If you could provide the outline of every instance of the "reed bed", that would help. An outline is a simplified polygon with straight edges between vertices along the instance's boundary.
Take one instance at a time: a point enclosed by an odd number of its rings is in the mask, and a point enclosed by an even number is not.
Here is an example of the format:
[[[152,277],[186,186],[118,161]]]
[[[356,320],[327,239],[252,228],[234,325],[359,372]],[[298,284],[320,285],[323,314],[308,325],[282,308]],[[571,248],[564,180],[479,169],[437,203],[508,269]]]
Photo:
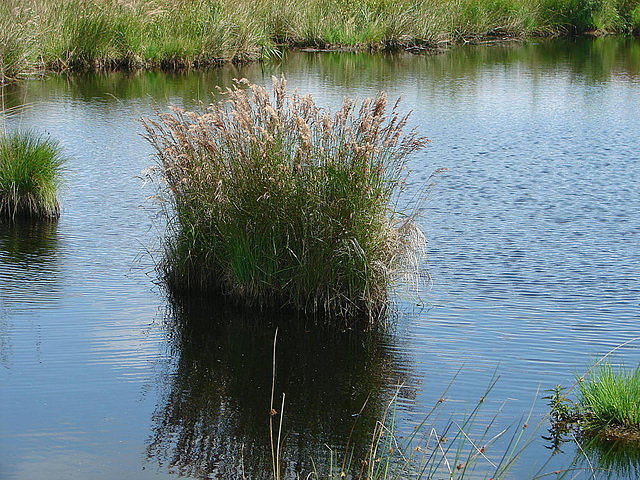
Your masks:
[[[238,0],[70,0],[63,2],[51,0],[3,0],[0,5],[0,83],[33,73],[48,70],[118,68],[188,68],[225,62],[243,62],[277,54],[282,48],[297,47],[380,49],[432,49],[449,43],[473,41],[490,37],[517,37],[593,33],[640,33],[640,0],[352,0],[313,0],[303,3],[286,0],[242,2]]]
[[[372,320],[380,316],[387,304],[390,285],[399,275],[417,273],[425,239],[412,218],[395,211],[396,200],[402,189],[407,158],[429,141],[414,131],[403,134],[408,118],[399,114],[397,102],[387,117],[387,100],[384,93],[360,103],[347,98],[335,114],[316,105],[310,95],[286,94],[284,78],[273,80],[273,94],[243,79],[223,93],[225,100],[191,112],[174,107],[170,113],[159,114],[158,120],[144,119],[146,134],[159,159],[150,176],[162,180],[159,196],[165,203],[170,232],[161,271],[172,291],[220,291],[240,304],[255,306],[288,306],[305,313]]]
[[[0,133],[0,220],[5,219],[13,221],[20,217],[28,217],[48,219],[54,219],[59,216],[60,210],[57,195],[57,191],[61,181],[61,175],[65,161],[58,143],[51,139],[40,136],[32,132],[20,132],[8,133]]]

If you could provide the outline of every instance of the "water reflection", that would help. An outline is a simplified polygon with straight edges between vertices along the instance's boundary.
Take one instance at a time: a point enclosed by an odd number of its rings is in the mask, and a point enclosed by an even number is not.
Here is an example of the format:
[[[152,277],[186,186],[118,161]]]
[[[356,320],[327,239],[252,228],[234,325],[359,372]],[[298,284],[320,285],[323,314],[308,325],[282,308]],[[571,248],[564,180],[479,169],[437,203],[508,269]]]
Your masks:
[[[358,445],[354,458],[362,458],[370,433],[395,391],[394,385],[411,382],[408,361],[394,349],[392,337],[383,333],[339,332],[283,315],[242,311],[211,301],[196,300],[173,301],[167,319],[172,361],[162,374],[160,395],[162,400],[153,417],[153,432],[148,445],[148,456],[173,472],[197,478],[240,478],[243,470],[249,478],[270,477],[271,463],[268,428],[272,377],[272,351],[275,328],[279,328],[276,355],[275,408],[280,412],[281,392],[285,393],[282,467],[290,479],[310,471],[314,464],[320,469],[329,456],[328,445],[337,451],[341,460],[352,429],[351,445]],[[403,387],[403,398],[412,397],[413,387]],[[367,404],[361,416],[357,415],[366,400]]]
[[[16,83],[5,87],[5,105],[14,109],[19,108],[27,97],[32,103],[44,103],[56,97],[61,97],[85,104],[107,107],[122,107],[121,102],[135,101],[131,104],[127,104],[126,114],[133,115],[137,114],[131,107],[148,108],[148,103],[174,103],[182,105],[193,105],[194,100],[210,101],[217,85],[230,86],[235,78],[260,76],[263,66],[259,63],[244,66],[228,65],[212,70],[175,73],[152,71],[95,73],[80,76],[72,75],[62,75],[52,76],[45,81]],[[269,68],[276,68],[276,64],[272,64]]]
[[[621,480],[635,478],[640,478],[640,451],[637,433],[630,434],[626,437],[611,438],[605,433],[594,435],[589,435],[579,431],[575,426],[556,426],[550,430],[551,437],[543,437],[552,444],[547,446],[554,449],[554,454],[566,452],[573,454],[573,460],[563,470],[567,472],[583,472],[590,478],[613,480]]]
[[[35,221],[26,219],[13,223],[0,223],[0,276],[0,310],[12,307],[22,307],[28,304],[36,304],[43,307],[56,296],[60,289],[60,280],[61,270],[58,257],[59,243],[57,231],[58,221]]]
[[[9,320],[11,314],[26,310],[35,305],[45,307],[55,301],[61,291],[60,280],[60,268],[57,255],[58,249],[57,221],[35,221],[28,219],[22,219],[14,223],[0,223],[0,294],[0,364],[9,365],[12,348],[12,324]]]
[[[602,473],[600,478],[605,478],[612,479],[616,478],[623,479],[640,478],[640,450],[637,437],[630,439],[619,439],[614,441],[604,436],[598,436],[581,441],[581,451],[577,453],[577,464],[585,468],[589,468],[589,464]]]
[[[146,105],[149,99],[162,103],[169,102],[191,106],[194,100],[210,101],[216,86],[229,86],[234,78],[246,77],[257,83],[262,79],[269,85],[271,75],[279,75],[283,71],[290,77],[300,77],[296,86],[305,92],[324,89],[323,96],[336,95],[339,100],[346,94],[370,90],[410,91],[421,85],[443,85],[454,95],[469,95],[469,86],[487,74],[487,67],[502,67],[512,70],[514,65],[522,67],[534,77],[547,74],[568,73],[574,80],[590,85],[611,81],[640,81],[640,43],[638,39],[618,37],[604,37],[595,39],[555,40],[540,40],[521,43],[502,43],[486,46],[459,47],[443,53],[421,57],[413,54],[371,54],[340,52],[287,52],[283,61],[276,60],[246,65],[227,65],[219,68],[192,72],[168,73],[155,71],[119,72],[78,76],[68,75],[52,76],[45,81],[22,82],[4,87],[5,105],[8,109],[22,105],[27,97],[30,102],[46,101],[56,94],[68,95],[75,100],[97,104],[113,105],[126,100],[142,100]]]
[[[308,72],[308,78],[324,88],[331,87],[365,89],[372,86],[380,90],[409,92],[421,84],[434,86],[444,84],[455,95],[468,95],[470,86],[486,75],[490,67],[502,67],[510,72],[514,80],[514,64],[535,77],[551,74],[567,74],[577,81],[588,84],[596,84],[613,80],[638,82],[640,78],[640,42],[637,38],[605,37],[596,39],[554,40],[543,40],[520,43],[498,43],[493,45],[462,47],[421,58],[410,54],[364,54],[339,52],[289,53],[286,58],[287,71]],[[305,90],[314,88],[308,85]],[[345,94],[344,89],[339,94]]]

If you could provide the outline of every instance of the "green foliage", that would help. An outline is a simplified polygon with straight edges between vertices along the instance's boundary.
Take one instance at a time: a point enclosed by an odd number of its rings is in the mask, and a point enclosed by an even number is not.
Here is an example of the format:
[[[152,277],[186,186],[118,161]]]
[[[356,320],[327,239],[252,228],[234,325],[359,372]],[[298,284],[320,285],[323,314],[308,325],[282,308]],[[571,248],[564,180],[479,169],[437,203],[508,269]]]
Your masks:
[[[592,471],[615,472],[619,478],[637,478],[639,470],[640,412],[640,366],[628,371],[623,365],[614,370],[611,363],[605,360],[612,351],[589,368],[586,374],[579,376],[573,386],[566,391],[557,385],[548,391],[550,395],[544,398],[549,399],[551,426],[548,437],[542,437],[551,443],[547,448],[552,448],[555,453],[561,451],[562,446],[569,441],[577,445],[576,456],[570,469],[578,469],[587,468]],[[566,397],[575,386],[578,386],[575,403]]]
[[[0,135],[0,218],[13,220],[21,216],[25,216],[45,218],[56,218],[59,214],[59,207],[56,194],[60,181],[60,176],[64,163],[60,148],[56,142],[50,139],[41,137],[31,132],[19,132]]]
[[[0,85],[7,83],[30,71],[34,68],[33,61],[33,52],[36,46],[35,41],[36,20],[32,16],[32,12],[27,9],[18,8],[10,1],[0,3]]]
[[[407,156],[425,145],[427,140],[414,132],[401,136],[407,120],[394,109],[387,119],[385,95],[362,102],[359,107],[349,98],[334,115],[316,106],[310,96],[286,95],[284,79],[274,81],[273,99],[260,87],[244,82],[225,92],[227,100],[192,113],[174,107],[173,113],[160,115],[160,121],[145,121],[149,141],[155,147],[159,161],[156,175],[166,181],[166,189],[160,194],[173,209],[167,211],[172,234],[168,242],[165,272],[168,283],[177,290],[209,289],[220,290],[241,303],[252,305],[286,305],[311,313],[324,313],[346,317],[376,318],[386,306],[389,283],[401,272],[415,271],[423,237],[411,219],[394,212]]]
[[[622,32],[630,30],[629,18],[625,16],[625,11],[629,6],[615,0],[545,0],[542,4],[541,15],[558,28],[571,33],[600,32]],[[628,3],[639,5],[638,1],[632,0]]]
[[[640,430],[640,366],[628,371],[623,365],[615,371],[610,363],[602,363],[583,381],[579,383],[579,389],[578,402],[583,416],[584,428],[591,430],[600,430],[610,427],[619,427]]]
[[[496,36],[554,35],[572,33],[638,33],[640,29],[640,0],[339,0],[313,0],[304,4],[290,0],[243,2],[235,0],[72,0],[64,2],[27,0],[6,0],[0,3],[0,81],[6,81],[39,67],[60,70],[70,68],[158,67],[177,68],[252,60],[277,54],[277,45],[385,49],[395,49],[407,47],[434,47],[442,43]]]
[[[566,422],[571,422],[575,417],[577,412],[575,404],[571,400],[567,398],[565,390],[560,385],[556,385],[552,388],[547,390],[548,395],[542,398],[549,400],[548,404],[550,408],[550,415],[554,423]]]

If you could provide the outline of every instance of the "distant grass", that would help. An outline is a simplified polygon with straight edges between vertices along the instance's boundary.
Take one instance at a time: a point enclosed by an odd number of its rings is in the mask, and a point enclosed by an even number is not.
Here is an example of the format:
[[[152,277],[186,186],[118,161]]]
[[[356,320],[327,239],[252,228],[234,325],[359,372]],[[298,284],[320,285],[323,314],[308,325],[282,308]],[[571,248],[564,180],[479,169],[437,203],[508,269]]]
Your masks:
[[[156,178],[162,178],[160,196],[166,201],[170,232],[163,271],[168,285],[175,290],[218,290],[242,304],[259,306],[282,305],[313,314],[327,314],[345,318],[375,319],[386,309],[391,281],[406,272],[416,272],[424,238],[412,219],[395,211],[395,202],[401,190],[407,156],[428,142],[414,131],[402,134],[408,118],[398,115],[395,106],[387,117],[385,95],[357,103],[347,98],[335,115],[317,107],[311,97],[285,93],[285,80],[274,80],[272,97],[261,87],[242,82],[226,92],[226,100],[191,113],[174,107],[172,113],[159,115],[159,121],[146,120],[147,137],[157,152]]]
[[[290,0],[259,0],[252,2],[232,0],[71,0],[63,2],[51,0],[3,0],[0,5],[0,82],[5,82],[34,71],[74,69],[135,68],[186,68],[230,62],[241,62],[277,54],[280,48],[301,47],[344,47],[366,49],[434,48],[445,44],[497,37],[547,36],[586,33],[640,33],[640,0],[313,0],[301,3]]]
[[[7,219],[12,221],[19,217],[54,218],[59,217],[59,206],[57,198],[57,190],[60,183],[60,176],[64,161],[60,148],[56,142],[50,139],[39,136],[31,132],[0,133],[0,220]]]
[[[12,8],[11,2],[0,2],[0,85],[17,79],[26,72],[32,70],[37,56],[34,36],[37,28],[33,23],[28,9]]]

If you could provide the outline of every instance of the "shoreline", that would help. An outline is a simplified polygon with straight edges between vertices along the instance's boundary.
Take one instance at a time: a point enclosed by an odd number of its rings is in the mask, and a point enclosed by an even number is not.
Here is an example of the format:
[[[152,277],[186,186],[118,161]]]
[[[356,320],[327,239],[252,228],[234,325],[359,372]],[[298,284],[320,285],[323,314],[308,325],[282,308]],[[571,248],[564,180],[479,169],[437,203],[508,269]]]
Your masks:
[[[143,70],[181,71],[230,64],[242,64],[281,56],[284,51],[407,52],[417,54],[435,53],[461,45],[511,42],[537,38],[597,36],[612,34],[639,37],[640,33],[640,0],[629,0],[623,4],[610,0],[594,3],[587,0],[554,0],[548,3],[537,0],[502,0],[494,2],[483,0],[432,0],[391,2],[387,0],[310,0],[303,8],[290,0],[258,0],[249,4],[228,0],[69,0],[65,2],[25,0],[6,0],[0,4],[0,85],[51,72],[81,72]]]
[[[207,61],[183,59],[164,59],[157,61],[132,60],[128,58],[116,59],[99,58],[86,62],[66,65],[61,62],[56,62],[51,65],[38,65],[28,71],[21,72],[17,77],[0,81],[0,88],[24,80],[42,79],[50,74],[88,74],[122,72],[134,73],[158,71],[168,73],[179,73],[221,67],[225,65],[245,65],[268,60],[275,56],[271,55],[252,58],[215,59]],[[520,44],[533,40],[546,40],[563,39],[568,41],[574,39],[596,39],[609,36],[636,39],[640,37],[614,33],[589,32],[578,35],[554,35],[544,36],[536,35],[503,37],[487,36],[478,36],[461,41],[441,40],[435,44],[421,44],[391,48],[374,48],[370,46],[358,46],[330,45],[322,47],[312,46],[281,46],[276,57],[281,57],[288,52],[318,53],[345,53],[374,54],[378,53],[420,55],[438,55],[459,47],[468,46],[480,46]]]

